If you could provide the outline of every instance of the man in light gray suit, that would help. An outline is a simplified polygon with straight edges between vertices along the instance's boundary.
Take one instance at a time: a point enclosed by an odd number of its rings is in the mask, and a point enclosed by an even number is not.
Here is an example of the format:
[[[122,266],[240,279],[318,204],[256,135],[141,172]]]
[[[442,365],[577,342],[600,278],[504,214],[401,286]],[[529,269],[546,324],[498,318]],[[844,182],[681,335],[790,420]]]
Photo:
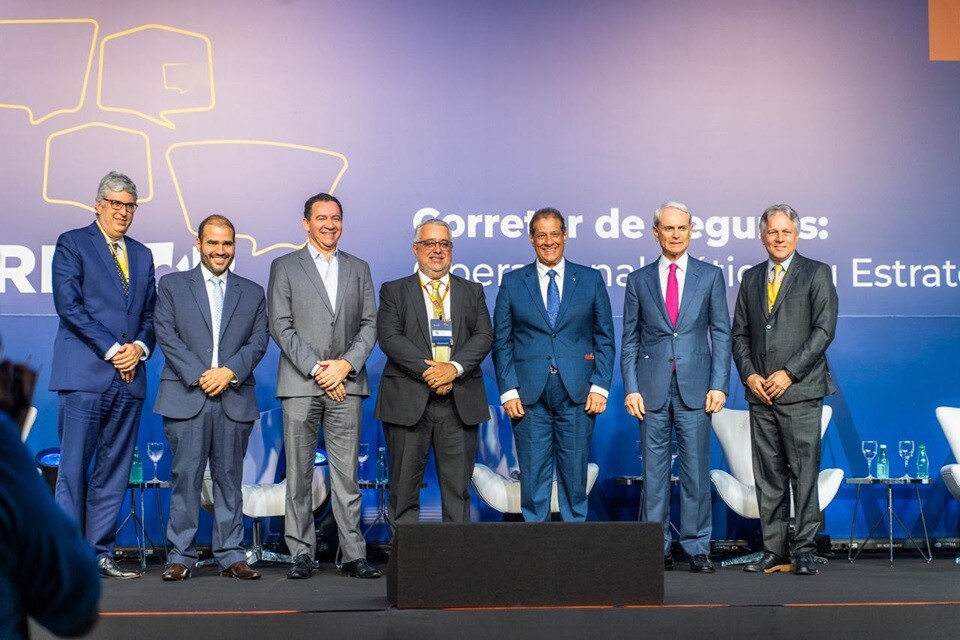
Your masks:
[[[228,271],[235,255],[235,234],[233,224],[225,217],[214,214],[199,224],[197,245],[202,263],[191,271],[170,273],[160,279],[155,317],[156,337],[166,358],[154,411],[164,417],[164,431],[173,452],[170,509],[167,534],[171,547],[163,581],[179,581],[189,578],[198,557],[195,545],[204,470],[209,461],[214,490],[213,552],[223,576],[246,580],[261,577],[247,565],[242,543],[243,537],[241,480],[243,460],[254,421],[259,417],[253,372],[269,344],[263,287]]]
[[[376,308],[370,269],[366,262],[337,248],[343,227],[343,212],[339,199],[323,192],[306,200],[302,223],[309,240],[303,248],[278,258],[272,262],[268,288],[270,333],[281,349],[276,393],[282,404],[287,470],[285,541],[296,560],[286,577],[296,579],[308,578],[315,568],[316,543],[311,492],[319,427],[322,423],[330,473],[333,511],[343,560],[340,571],[357,578],[378,578],[382,574],[367,563],[365,541],[360,531],[361,495],[356,479],[363,398],[370,395],[365,364],[376,342]]]
[[[799,217],[789,205],[781,204],[768,207],[759,219],[760,238],[770,258],[748,270],[742,278],[733,323],[733,356],[749,402],[754,470],[765,549],[760,561],[746,565],[744,571],[769,573],[794,570],[797,575],[816,575],[815,536],[822,523],[816,484],[820,468],[820,426],[823,397],[836,392],[824,353],[834,338],[838,314],[838,299],[829,265],[798,255]],[[788,536],[791,486],[794,492],[796,516],[792,566],[788,557]]]
[[[670,513],[671,451],[672,432],[676,434],[680,466],[680,544],[689,557],[692,572],[714,573],[709,556],[712,527],[709,470],[711,427],[710,415],[724,408],[730,373],[730,321],[721,269],[689,256],[688,248],[692,233],[692,217],[686,205],[671,201],[660,206],[654,213],[654,234],[663,252],[659,259],[629,275],[625,293],[621,363],[627,413],[641,420],[644,466],[645,519],[663,523],[665,568],[673,569]]]

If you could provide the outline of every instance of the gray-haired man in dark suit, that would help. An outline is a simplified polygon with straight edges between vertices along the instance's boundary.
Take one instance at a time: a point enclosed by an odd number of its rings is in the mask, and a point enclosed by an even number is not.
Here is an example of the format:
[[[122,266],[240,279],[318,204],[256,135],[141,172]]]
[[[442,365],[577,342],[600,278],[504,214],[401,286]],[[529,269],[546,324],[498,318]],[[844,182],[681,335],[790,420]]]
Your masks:
[[[770,258],[746,272],[742,280],[735,311],[733,327],[733,358],[744,384],[750,409],[754,469],[765,551],[760,561],[746,565],[744,571],[769,573],[793,570],[798,575],[816,575],[815,535],[822,523],[816,483],[820,468],[820,423],[824,396],[836,392],[824,353],[834,338],[838,314],[838,299],[829,265],[802,257],[796,251],[799,233],[799,217],[790,206],[783,204],[768,207],[759,219],[760,238]],[[795,493],[796,512],[795,533],[792,546],[794,564],[789,561],[788,537],[791,486]]]

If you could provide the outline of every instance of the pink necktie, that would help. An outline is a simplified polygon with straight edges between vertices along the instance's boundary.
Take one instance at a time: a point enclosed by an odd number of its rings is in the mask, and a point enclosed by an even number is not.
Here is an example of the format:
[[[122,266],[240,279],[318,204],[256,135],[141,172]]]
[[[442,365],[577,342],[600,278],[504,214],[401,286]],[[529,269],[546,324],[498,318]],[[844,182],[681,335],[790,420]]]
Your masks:
[[[676,262],[669,265],[669,273],[667,279],[667,286],[665,302],[668,315],[673,326],[676,327],[679,311],[679,287],[676,274],[677,268]]]

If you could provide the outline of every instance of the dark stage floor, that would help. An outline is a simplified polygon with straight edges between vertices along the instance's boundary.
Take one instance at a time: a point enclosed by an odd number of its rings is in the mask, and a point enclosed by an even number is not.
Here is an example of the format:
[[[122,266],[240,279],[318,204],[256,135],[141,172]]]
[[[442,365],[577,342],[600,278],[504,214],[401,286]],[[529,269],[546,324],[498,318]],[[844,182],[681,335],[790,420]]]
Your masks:
[[[143,579],[105,582],[101,607],[103,614],[93,638],[244,638],[298,636],[330,638],[484,638],[602,638],[641,634],[647,637],[780,638],[881,638],[954,637],[960,627],[960,567],[951,555],[940,555],[929,565],[911,551],[899,553],[892,568],[883,554],[866,555],[852,565],[837,555],[814,577],[798,577],[791,574],[758,575],[745,573],[738,567],[721,568],[713,575],[692,575],[682,563],[666,574],[664,606],[461,610],[398,610],[387,605],[385,580],[359,580],[342,576],[328,564],[308,581],[285,580],[286,567],[262,565],[263,579],[245,583],[219,577],[214,567],[196,570],[190,580],[180,583],[162,583],[162,566],[152,563]],[[52,637],[34,625],[34,638]],[[622,569],[612,557],[610,571]]]

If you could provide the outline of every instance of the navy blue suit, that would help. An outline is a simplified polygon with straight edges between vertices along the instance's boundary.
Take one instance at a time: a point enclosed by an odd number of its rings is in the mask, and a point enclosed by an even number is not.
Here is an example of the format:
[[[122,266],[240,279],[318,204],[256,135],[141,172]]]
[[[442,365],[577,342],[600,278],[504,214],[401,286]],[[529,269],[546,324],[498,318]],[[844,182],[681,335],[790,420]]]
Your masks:
[[[86,227],[65,232],[58,239],[52,265],[53,300],[60,320],[55,342],[49,390],[59,392],[59,430],[62,454],[56,493],[57,503],[80,523],[85,536],[100,557],[112,556],[117,515],[128,483],[130,467],[146,389],[146,371],[143,362],[138,364],[132,382],[124,383],[112,363],[103,358],[112,345],[141,341],[151,352],[155,344],[153,318],[156,295],[152,252],[145,246],[129,237],[124,237],[129,273],[129,294],[125,295],[114,258],[96,222]],[[96,463],[88,481],[86,472],[96,452]]]
[[[708,390],[728,391],[730,371],[730,320],[722,275],[719,268],[688,256],[677,325],[673,325],[669,318],[660,281],[660,259],[632,273],[628,277],[625,294],[621,366],[625,394],[640,393],[647,411],[641,425],[643,433],[646,519],[664,523],[664,554],[670,554],[670,461],[671,431],[676,431],[680,459],[681,515],[680,543],[687,555],[709,555],[712,529],[709,472],[711,420],[704,410]]]
[[[521,508],[526,521],[544,521],[550,518],[550,499],[554,460],[556,465],[560,514],[564,521],[585,520],[587,512],[586,477],[589,448],[595,417],[585,414],[584,407],[591,386],[610,389],[615,356],[615,342],[611,308],[604,281],[598,270],[566,261],[560,306],[555,326],[550,326],[535,263],[506,274],[499,289],[494,316],[494,362],[500,392],[517,389],[526,415],[513,424],[521,476]]]
[[[237,383],[229,385],[220,396],[210,398],[196,382],[211,367],[213,340],[209,297],[200,266],[187,272],[167,274],[160,279],[156,318],[156,332],[165,360],[154,411],[164,417],[164,429],[173,453],[171,502],[167,535],[172,547],[167,562],[192,566],[197,560],[195,540],[198,524],[200,495],[205,467],[209,460],[214,489],[213,552],[222,570],[244,559],[241,486],[244,457],[253,423],[259,416],[253,372],[264,354],[269,342],[264,291],[260,285],[232,273],[227,275],[219,333],[218,366],[229,368],[236,375]]]

